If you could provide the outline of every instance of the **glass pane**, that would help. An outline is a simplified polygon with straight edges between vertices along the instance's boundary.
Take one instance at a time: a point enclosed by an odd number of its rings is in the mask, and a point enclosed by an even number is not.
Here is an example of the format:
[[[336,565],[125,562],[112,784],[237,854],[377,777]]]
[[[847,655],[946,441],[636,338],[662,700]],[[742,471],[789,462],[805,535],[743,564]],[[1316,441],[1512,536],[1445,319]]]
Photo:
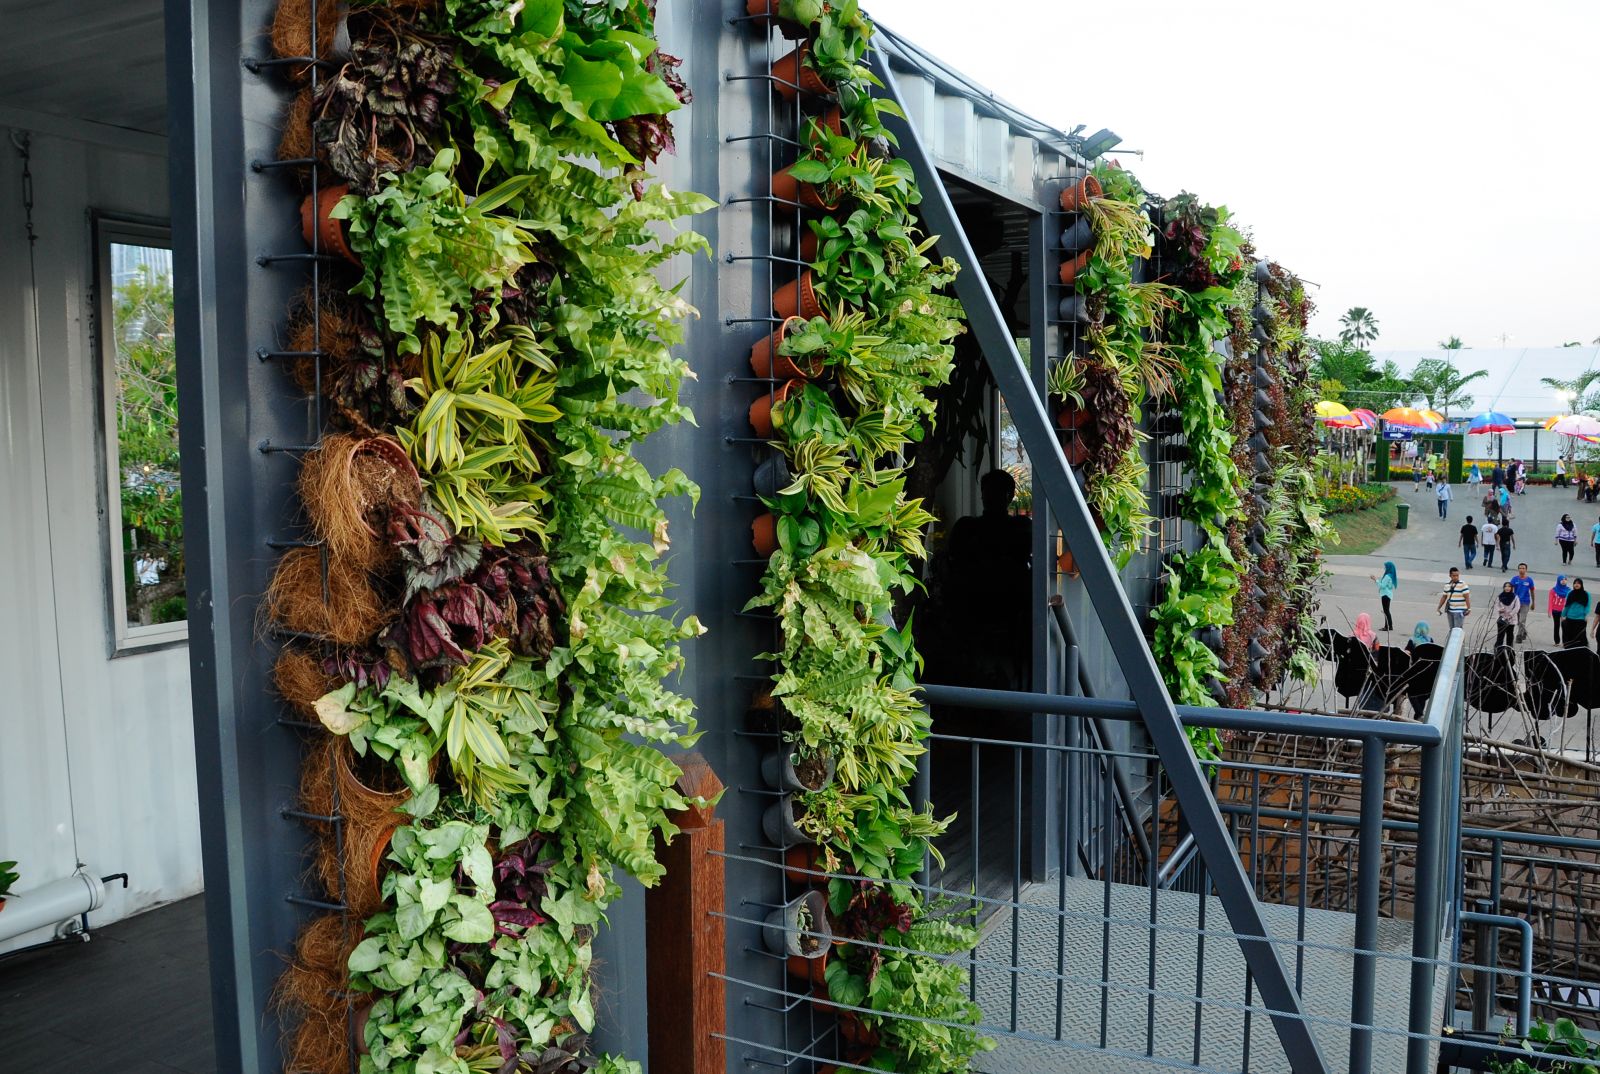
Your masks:
[[[113,242],[109,245],[112,331],[116,401],[115,429],[122,526],[122,574],[128,627],[139,627],[187,620],[183,554],[171,250]]]

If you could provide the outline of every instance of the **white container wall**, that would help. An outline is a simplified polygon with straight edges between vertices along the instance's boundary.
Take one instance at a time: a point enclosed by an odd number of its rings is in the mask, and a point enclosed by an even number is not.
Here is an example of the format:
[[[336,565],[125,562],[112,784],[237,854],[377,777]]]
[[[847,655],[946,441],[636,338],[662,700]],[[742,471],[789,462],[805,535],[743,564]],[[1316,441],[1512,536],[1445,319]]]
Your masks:
[[[142,152],[131,138],[119,149],[34,131],[31,138],[37,290],[29,277],[20,159],[7,140],[0,148],[0,406],[0,562],[5,564],[0,616],[0,860],[17,859],[22,893],[68,876],[81,860],[97,875],[127,871],[132,886],[108,885],[105,906],[90,916],[100,926],[146,908],[197,893],[202,886],[187,648],[180,644],[156,651],[114,656],[102,513],[105,478],[94,323],[90,210],[167,219],[167,164],[162,140],[151,138]],[[0,943],[1,951],[49,937],[47,929]]]

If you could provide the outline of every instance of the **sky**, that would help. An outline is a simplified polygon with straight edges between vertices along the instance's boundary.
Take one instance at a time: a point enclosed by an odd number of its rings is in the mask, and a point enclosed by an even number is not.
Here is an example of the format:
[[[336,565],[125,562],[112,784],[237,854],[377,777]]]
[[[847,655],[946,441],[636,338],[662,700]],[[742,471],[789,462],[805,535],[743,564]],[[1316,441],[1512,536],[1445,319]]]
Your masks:
[[[1033,116],[1062,129],[1110,127],[1142,158],[1117,149],[1110,154],[1162,195],[1185,190],[1231,209],[1265,255],[1313,282],[1314,334],[1336,336],[1340,314],[1354,305],[1370,308],[1380,323],[1374,350],[1427,348],[1454,334],[1470,346],[1543,347],[1600,338],[1600,65],[1592,56],[1600,34],[1600,0],[1526,0],[1510,5],[1479,0],[1168,0],[1069,2],[1059,0],[864,0],[870,15]]]

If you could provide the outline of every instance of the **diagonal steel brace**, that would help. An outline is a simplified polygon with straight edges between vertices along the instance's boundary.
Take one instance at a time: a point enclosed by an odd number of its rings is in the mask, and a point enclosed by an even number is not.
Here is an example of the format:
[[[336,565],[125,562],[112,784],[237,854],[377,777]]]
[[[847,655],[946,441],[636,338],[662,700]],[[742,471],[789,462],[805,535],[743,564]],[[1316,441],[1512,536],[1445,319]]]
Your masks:
[[[911,120],[885,115],[885,122],[899,140],[899,155],[911,164],[923,195],[919,212],[929,232],[940,236],[939,250],[955,259],[961,269],[955,285],[961,303],[1056,518],[1074,555],[1084,584],[1191,831],[1295,1074],[1327,1074],[1327,1065],[1305,1019],[1302,1002],[1272,944],[1259,902],[1231,842],[1203,771],[1191,747],[1137,619],[1036,391],[958,218],[933,160]],[[882,94],[905,110],[887,55],[893,47],[880,34],[869,61],[882,86]]]

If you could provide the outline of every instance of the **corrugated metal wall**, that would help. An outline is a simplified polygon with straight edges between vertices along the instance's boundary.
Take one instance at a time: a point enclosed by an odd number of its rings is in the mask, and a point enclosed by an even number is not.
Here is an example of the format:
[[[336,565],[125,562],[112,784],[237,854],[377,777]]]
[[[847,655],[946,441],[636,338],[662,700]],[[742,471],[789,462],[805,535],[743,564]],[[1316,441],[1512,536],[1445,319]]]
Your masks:
[[[20,861],[19,891],[67,875],[81,859],[97,872],[127,871],[132,887],[109,891],[107,906],[91,920],[100,924],[201,890],[201,871],[187,653],[183,647],[112,658],[102,532],[102,454],[99,433],[97,356],[92,343],[90,209],[163,218],[168,214],[166,156],[107,147],[36,133],[32,143],[40,337],[36,344],[19,159],[7,141],[0,160],[0,432],[0,767],[0,858]],[[0,944],[1,951],[42,937],[37,935]]]

